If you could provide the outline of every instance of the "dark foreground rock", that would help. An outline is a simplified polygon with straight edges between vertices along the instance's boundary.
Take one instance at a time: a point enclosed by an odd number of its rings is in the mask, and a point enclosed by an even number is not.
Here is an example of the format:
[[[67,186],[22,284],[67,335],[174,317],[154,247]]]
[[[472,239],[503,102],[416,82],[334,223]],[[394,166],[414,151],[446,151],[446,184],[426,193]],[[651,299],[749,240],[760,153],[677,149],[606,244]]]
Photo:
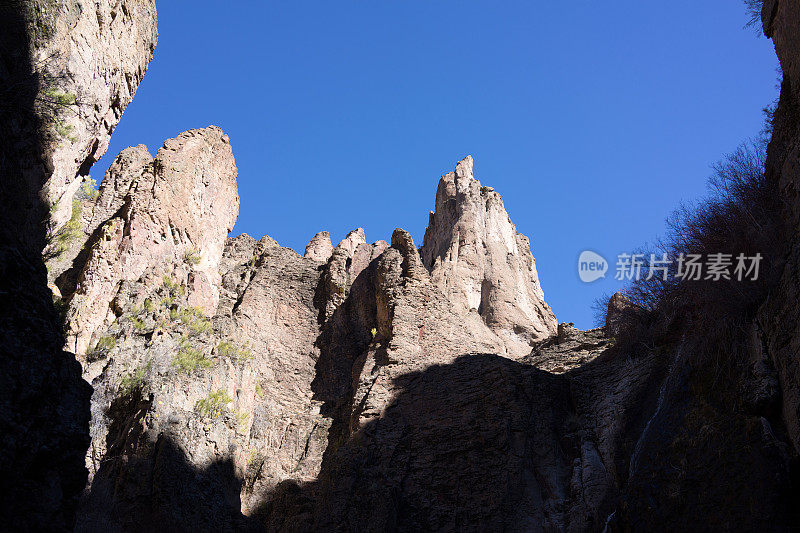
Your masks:
[[[0,416],[0,489],[4,495],[0,508],[4,530],[71,530],[76,508],[87,478],[84,460],[89,439],[89,398],[92,390],[81,378],[81,369],[73,354],[63,350],[62,316],[54,305],[43,258],[60,247],[56,242],[71,217],[72,197],[92,163],[106,150],[109,137],[143,76],[155,45],[155,5],[148,0],[120,0],[85,3],[47,0],[9,0],[0,5],[3,30],[0,35],[0,206]]]

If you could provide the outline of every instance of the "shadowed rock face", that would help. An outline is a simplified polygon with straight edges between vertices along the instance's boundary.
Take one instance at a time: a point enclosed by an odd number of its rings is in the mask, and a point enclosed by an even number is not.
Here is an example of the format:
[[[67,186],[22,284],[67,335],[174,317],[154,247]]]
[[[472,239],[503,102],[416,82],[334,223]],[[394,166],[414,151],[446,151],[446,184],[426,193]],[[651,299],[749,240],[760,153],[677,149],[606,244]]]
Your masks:
[[[431,213],[421,252],[422,260],[430,272],[434,283],[442,289],[460,310],[478,313],[491,330],[502,339],[508,354],[512,356],[527,355],[532,343],[555,333],[557,322],[550,308],[545,302],[527,237],[518,233],[506,212],[500,195],[490,187],[484,187],[473,177],[473,159],[468,156],[456,165],[455,171],[441,177],[436,196],[436,211]]]
[[[245,235],[226,240],[217,268],[221,282],[217,309],[205,315],[191,305],[193,264],[175,269],[172,247],[161,263],[173,267],[165,279],[154,262],[137,279],[123,279],[109,308],[115,317],[95,331],[96,345],[87,353],[84,377],[93,384],[89,490],[81,505],[78,529],[89,531],[155,520],[178,524],[197,501],[208,501],[210,510],[184,519],[208,526],[278,530],[495,529],[580,531],[676,524],[690,516],[699,527],[759,526],[769,519],[787,525],[791,454],[769,420],[742,407],[725,412],[706,383],[708,372],[692,366],[689,346],[669,347],[634,359],[616,351],[603,330],[583,332],[561,323],[553,336],[532,343],[525,358],[508,359],[507,344],[475,311],[456,304],[460,300],[436,283],[407,231],[396,229],[389,242],[368,244],[363,229],[356,229],[328,253],[324,234],[313,239],[310,250],[323,249],[318,257],[302,257],[265,236],[258,242]],[[146,153],[131,148],[109,171],[108,191],[131,190],[118,184],[135,184],[124,172],[148,172]],[[176,162],[179,172],[160,171],[175,191],[191,191],[197,172]],[[136,212],[136,200],[107,200],[103,190],[95,212]],[[732,445],[730,467],[696,446],[719,447]],[[156,214],[185,199],[160,204],[147,198],[144,204]],[[215,187],[210,204],[226,199],[223,187]],[[222,139],[217,129],[192,134]],[[179,211],[151,220],[180,220]],[[184,481],[164,485],[172,475]],[[219,168],[212,176],[229,175]]]
[[[71,218],[72,195],[89,166],[105,151],[110,134],[140,82],[155,47],[155,7],[152,1],[120,0],[85,3],[47,0],[9,0],[0,6],[3,30],[0,34],[0,159],[0,219],[0,268],[0,405],[0,473],[4,527],[13,530],[71,530],[78,501],[87,477],[83,459],[89,439],[89,386],[80,379],[80,367],[73,354],[61,350],[64,343],[59,314],[55,311],[42,254],[53,247],[54,233]]]
[[[773,40],[783,73],[780,101],[775,113],[773,135],[769,146],[766,167],[766,177],[778,184],[786,208],[784,215],[788,221],[787,234],[782,238],[786,243],[786,262],[783,274],[774,293],[763,306],[759,314],[758,329],[762,332],[767,357],[777,370],[782,398],[782,418],[790,437],[795,453],[800,453],[800,361],[797,356],[800,349],[800,337],[796,326],[800,321],[797,303],[800,295],[800,282],[797,274],[800,269],[800,235],[798,231],[800,216],[800,134],[798,127],[800,120],[800,8],[795,2],[774,0],[765,3],[762,15],[765,32]]]
[[[363,229],[354,230],[333,249],[326,233],[316,235],[303,258],[266,237],[257,242],[245,235],[225,240],[239,208],[235,185],[236,168],[227,139],[217,127],[187,132],[166,143],[153,160],[143,146],[124,150],[110,168],[87,220],[86,238],[69,269],[55,277],[69,303],[68,338],[84,363],[84,377],[93,385],[91,444],[86,460],[92,486],[81,507],[79,530],[126,523],[145,511],[135,494],[152,493],[154,480],[131,475],[125,458],[134,453],[136,469],[159,469],[160,442],[167,438],[195,467],[228,461],[233,475],[242,478],[236,512],[258,513],[264,502],[271,502],[287,483],[313,484],[341,447],[378,421],[405,391],[404,378],[436,365],[451,365],[464,353],[505,353],[506,344],[475,311],[457,305],[431,278],[409,233],[397,228],[390,242],[367,243]],[[77,277],[74,291],[69,291],[71,277]]]

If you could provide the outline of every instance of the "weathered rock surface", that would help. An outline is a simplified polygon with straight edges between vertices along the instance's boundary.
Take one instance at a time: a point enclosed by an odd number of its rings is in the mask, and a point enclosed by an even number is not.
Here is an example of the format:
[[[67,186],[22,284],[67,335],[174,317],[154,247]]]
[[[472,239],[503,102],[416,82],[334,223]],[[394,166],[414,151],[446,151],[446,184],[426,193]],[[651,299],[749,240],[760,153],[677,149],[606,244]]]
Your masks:
[[[584,333],[571,328],[557,341],[541,343],[537,351],[540,364],[572,368],[560,374],[545,371],[528,361],[516,362],[500,356],[456,351],[404,361],[370,353],[381,350],[370,347],[361,375],[373,378],[357,392],[352,404],[360,408],[360,417],[351,421],[351,435],[340,445],[326,452],[318,480],[301,486],[283,485],[271,495],[265,513],[268,529],[296,531],[327,530],[482,530],[486,529],[600,531],[607,521],[627,474],[628,443],[641,431],[658,392],[651,385],[663,377],[663,363],[656,357],[635,361],[607,353],[608,342],[599,330]],[[400,301],[412,290],[425,291],[400,273],[402,260],[394,260],[400,278],[395,286],[407,285],[396,300]],[[401,324],[406,320],[395,314],[393,320]],[[574,353],[564,346],[582,346]],[[391,247],[385,259],[396,257]],[[384,360],[380,368],[372,361]]]
[[[202,130],[190,130],[166,142],[150,162],[143,146],[123,152],[108,172],[97,201],[98,217],[114,213],[102,223],[93,216],[92,224],[99,228],[86,244],[89,248],[68,311],[67,349],[83,356],[97,340],[95,333],[101,325],[111,323],[122,311],[120,302],[115,302],[123,281],[135,281],[146,275],[156,282],[166,275],[186,279],[189,305],[208,313],[214,311],[218,302],[220,278],[218,268],[225,240],[237,217],[239,201],[235,180],[237,172],[228,138],[219,128],[211,127]]]
[[[484,321],[504,342],[508,353],[513,356],[521,356],[528,353],[533,342],[554,334],[557,322],[550,308],[545,302],[527,237],[518,232],[506,213],[501,197],[490,187],[484,187],[473,177],[473,159],[469,156],[457,164],[455,171],[441,177],[436,196],[436,211],[431,213],[421,250],[422,261],[431,273],[434,283],[443,290],[460,310],[477,313]]]
[[[531,349],[524,357],[509,358],[508,343],[476,310],[464,305],[465,292],[453,292],[429,271],[409,233],[397,228],[390,241],[370,244],[359,227],[328,253],[323,233],[305,258],[265,237],[257,242],[245,235],[229,239],[216,267],[222,281],[217,309],[206,316],[191,305],[188,270],[173,269],[174,279],[149,276],[122,280],[112,306],[117,320],[104,323],[94,338],[116,340],[92,351],[84,374],[96,389],[92,400],[91,488],[82,504],[78,530],[156,524],[179,528],[187,522],[217,528],[285,530],[480,530],[485,529],[598,531],[607,528],[651,528],[682,522],[716,528],[755,527],[768,519],[787,525],[790,455],[774,425],[758,413],[737,408],[726,413],[705,384],[708,373],[691,365],[691,346],[666,346],[634,359],[615,349],[604,328],[585,332],[561,323],[547,339],[529,341]],[[753,367],[762,377],[758,385],[743,379],[749,405],[773,405],[777,387],[754,334]],[[725,447],[725,441],[735,446],[729,466],[704,450]],[[142,168],[133,149],[114,168]],[[96,209],[111,213],[120,201],[98,201]],[[457,270],[454,266],[446,277],[458,288]]]
[[[137,524],[182,529],[189,522],[216,528],[244,527],[243,511],[249,511],[264,499],[264,494],[286,478],[305,482],[317,476],[330,422],[320,416],[321,402],[314,400],[311,383],[319,350],[313,345],[320,331],[314,302],[318,263],[301,257],[266,237],[258,242],[244,234],[228,241],[221,263],[224,272],[219,307],[210,318],[191,307],[183,289],[187,280],[167,280],[153,287],[146,278],[123,284],[130,297],[128,309],[106,333],[117,336],[117,343],[90,365],[102,368],[93,381],[93,446],[88,462],[92,475],[91,490],[83,502],[78,530],[96,530],[106,525]],[[164,494],[164,499],[140,498],[153,493]],[[129,464],[127,449],[135,449],[135,460]]]
[[[611,346],[610,342],[603,328],[583,332],[575,328],[573,323],[563,323],[558,326],[557,335],[535,344],[530,354],[524,357],[522,361],[545,371],[557,374],[561,374],[579,367],[589,362],[602,351]]]
[[[475,311],[457,305],[433,280],[408,232],[397,229],[390,242],[367,243],[363,229],[353,231],[332,250],[327,233],[315,235],[303,258],[266,237],[257,242],[245,235],[228,240],[223,254],[219,247],[236,216],[235,168],[226,137],[217,129],[193,130],[165,143],[152,162],[143,146],[124,150],[109,170],[87,223],[88,252],[73,293],[68,285],[69,271],[57,277],[71,302],[67,322],[85,366],[84,376],[93,383],[91,445],[87,461],[92,487],[81,508],[79,530],[129,523],[177,523],[172,500],[156,505],[138,495],[150,494],[170,475],[184,480],[202,501],[213,493],[238,494],[237,504],[216,502],[201,514],[219,528],[249,523],[242,513],[279,520],[272,510],[280,501],[295,502],[284,494],[288,483],[315,484],[329,458],[379,420],[405,392],[404,377],[454,363],[467,353],[506,352],[506,344]],[[196,301],[199,274],[220,292],[215,309],[201,308]],[[187,472],[195,471],[203,480],[224,463],[230,476],[200,488]],[[173,455],[180,466],[159,462],[161,454]],[[188,261],[188,250],[200,256],[200,261]],[[150,474],[134,476],[131,467]]]
[[[331,242],[329,233],[327,231],[323,231],[316,234],[305,248],[304,257],[312,259],[316,261],[327,262],[333,252],[333,247]]]
[[[608,332],[613,333],[619,330],[626,316],[628,316],[633,304],[622,292],[617,292],[612,295],[608,302],[605,319],[605,327]]]
[[[143,78],[153,54],[157,39],[155,2],[151,0],[104,0],[91,3],[69,2],[57,3],[41,1],[40,16],[45,19],[50,31],[41,36],[41,45],[36,47],[35,64],[55,80],[50,94],[63,94],[75,102],[62,110],[55,126],[57,139],[52,154],[52,173],[46,185],[46,197],[50,204],[56,204],[51,221],[51,231],[56,231],[68,220],[73,195],[81,181],[81,175],[88,173],[90,168],[106,151],[113,131]]]
[[[798,127],[800,112],[800,6],[791,1],[775,0],[764,4],[762,15],[765,32],[773,40],[783,73],[780,101],[774,115],[772,139],[769,146],[766,167],[766,178],[776,183],[784,204],[787,232],[782,238],[786,244],[786,262],[778,287],[759,312],[758,329],[762,333],[766,350],[780,381],[782,421],[785,425],[796,454],[800,453],[800,361],[797,356],[800,351],[800,338],[796,325],[800,323],[800,312],[797,307],[800,290],[800,233],[797,229],[800,217],[800,138]]]

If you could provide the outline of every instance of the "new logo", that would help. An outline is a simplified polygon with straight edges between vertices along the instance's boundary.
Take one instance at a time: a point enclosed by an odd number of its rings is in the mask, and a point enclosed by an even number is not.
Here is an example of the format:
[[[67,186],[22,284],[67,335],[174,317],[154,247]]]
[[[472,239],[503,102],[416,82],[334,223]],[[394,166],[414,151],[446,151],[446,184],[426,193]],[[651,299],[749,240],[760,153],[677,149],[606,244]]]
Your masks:
[[[586,250],[581,253],[578,260],[578,273],[581,280],[586,283],[594,282],[598,279],[603,278],[608,270],[608,263],[604,257],[592,251]]]

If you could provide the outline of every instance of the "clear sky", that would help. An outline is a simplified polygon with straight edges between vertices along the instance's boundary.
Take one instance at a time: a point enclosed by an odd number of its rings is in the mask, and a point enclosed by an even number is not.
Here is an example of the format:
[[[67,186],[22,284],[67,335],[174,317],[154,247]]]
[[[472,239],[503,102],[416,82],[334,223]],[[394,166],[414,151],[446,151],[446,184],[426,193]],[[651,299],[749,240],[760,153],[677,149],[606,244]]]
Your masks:
[[[593,326],[592,301],[619,288],[612,275],[588,285],[577,278],[577,257],[584,248],[598,251],[614,263],[617,253],[637,248],[664,232],[664,220],[679,203],[703,196],[710,165],[762,127],[761,109],[776,97],[776,61],[771,42],[742,27],[747,19],[743,4],[735,0],[674,0],[667,2],[632,0],[562,2],[433,0],[238,2],[160,0],[158,4],[159,41],[150,68],[112,138],[110,150],[91,172],[98,180],[116,154],[127,146],[145,143],[153,155],[165,139],[191,128],[219,125],[230,137],[239,172],[240,216],[232,234],[268,235],[301,253],[316,231],[329,230],[335,245],[351,228],[364,227],[368,240],[389,239],[394,227],[404,227],[420,245],[439,178],[467,154],[474,156],[476,177],[499,192],[518,231],[529,236],[545,295],[559,319],[586,328]]]

